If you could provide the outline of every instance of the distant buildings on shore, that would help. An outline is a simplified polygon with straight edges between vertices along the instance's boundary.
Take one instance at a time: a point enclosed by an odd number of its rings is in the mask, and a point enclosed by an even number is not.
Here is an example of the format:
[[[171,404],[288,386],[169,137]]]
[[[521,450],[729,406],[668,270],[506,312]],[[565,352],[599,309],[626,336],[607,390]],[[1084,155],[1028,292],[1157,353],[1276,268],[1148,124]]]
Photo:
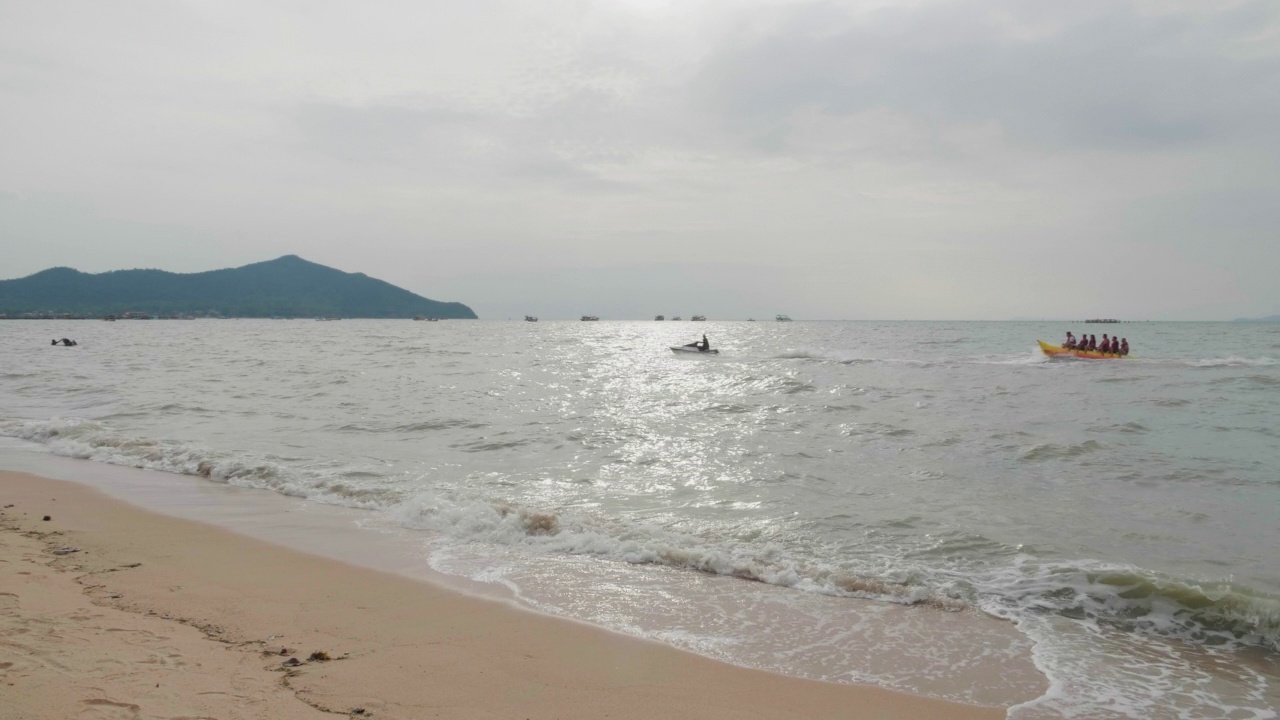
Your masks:
[[[141,312],[125,312],[119,315],[111,314],[103,316],[68,313],[52,311],[39,311],[11,315],[0,313],[0,320],[104,320],[108,321],[125,320],[151,320],[155,319],[176,320],[188,320],[206,318],[222,318],[225,316],[215,313],[175,314],[153,314]]]

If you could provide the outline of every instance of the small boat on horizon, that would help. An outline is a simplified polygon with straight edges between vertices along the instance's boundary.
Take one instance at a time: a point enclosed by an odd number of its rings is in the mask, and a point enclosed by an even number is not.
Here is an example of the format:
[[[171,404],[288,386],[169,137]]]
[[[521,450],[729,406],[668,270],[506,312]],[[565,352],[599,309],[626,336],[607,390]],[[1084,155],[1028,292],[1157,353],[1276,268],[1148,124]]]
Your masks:
[[[589,315],[581,315],[581,321],[598,321],[600,317]]]
[[[691,321],[706,321],[706,316],[702,315],[695,315],[691,317]]]
[[[776,321],[783,322],[791,322],[792,320],[788,315],[782,314],[777,314],[776,317]]]
[[[535,316],[527,315],[523,317],[526,322],[537,322],[538,320],[539,319]]]
[[[656,321],[665,321],[665,319],[664,315],[658,315],[653,319]]]

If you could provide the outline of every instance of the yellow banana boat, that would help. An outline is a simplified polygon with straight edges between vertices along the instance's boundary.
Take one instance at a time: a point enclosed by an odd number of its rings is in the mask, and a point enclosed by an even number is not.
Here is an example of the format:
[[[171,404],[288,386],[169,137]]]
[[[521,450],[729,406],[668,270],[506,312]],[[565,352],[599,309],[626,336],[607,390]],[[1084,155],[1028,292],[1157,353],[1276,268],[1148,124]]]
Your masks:
[[[1071,356],[1084,359],[1125,359],[1127,356],[1114,353],[1107,353],[1096,351],[1091,351],[1065,348],[1061,346],[1053,345],[1038,339],[1039,347],[1046,356]]]

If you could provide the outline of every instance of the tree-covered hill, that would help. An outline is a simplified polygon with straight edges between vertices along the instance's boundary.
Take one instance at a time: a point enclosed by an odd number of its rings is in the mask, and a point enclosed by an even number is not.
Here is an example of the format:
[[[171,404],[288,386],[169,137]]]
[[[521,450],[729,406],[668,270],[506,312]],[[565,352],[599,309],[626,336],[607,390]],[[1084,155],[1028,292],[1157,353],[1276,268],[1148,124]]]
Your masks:
[[[158,270],[126,270],[89,274],[65,267],[52,268],[21,279],[0,281],[0,315],[17,316],[32,313],[65,313],[87,316],[123,315],[130,312],[157,315],[207,315],[230,317],[295,317],[408,318],[422,316],[450,319],[475,319],[475,313],[463,303],[434,301],[360,273],[347,273],[290,255],[237,268],[182,275]]]

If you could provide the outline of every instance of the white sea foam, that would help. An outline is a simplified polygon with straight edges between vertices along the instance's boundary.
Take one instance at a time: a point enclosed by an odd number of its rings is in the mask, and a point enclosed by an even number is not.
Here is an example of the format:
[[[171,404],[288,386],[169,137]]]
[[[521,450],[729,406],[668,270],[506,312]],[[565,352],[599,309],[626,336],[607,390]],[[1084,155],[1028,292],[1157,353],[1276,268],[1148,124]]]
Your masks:
[[[1236,367],[1273,367],[1280,365],[1280,361],[1270,357],[1251,358],[1233,356],[1220,358],[1210,358],[1186,361],[1186,364],[1192,367],[1203,368]]]

